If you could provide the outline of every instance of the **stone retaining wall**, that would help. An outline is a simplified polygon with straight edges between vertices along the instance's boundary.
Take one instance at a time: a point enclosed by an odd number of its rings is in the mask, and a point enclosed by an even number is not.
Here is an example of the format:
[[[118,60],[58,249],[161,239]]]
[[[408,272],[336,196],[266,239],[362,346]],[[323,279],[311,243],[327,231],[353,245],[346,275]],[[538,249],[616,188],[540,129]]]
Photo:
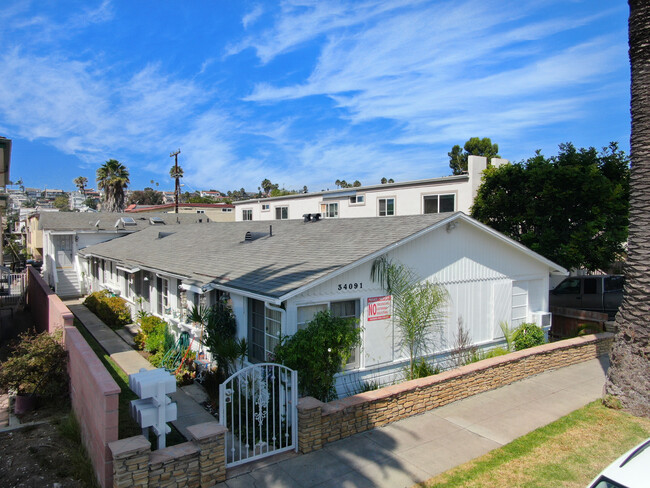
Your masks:
[[[536,374],[596,358],[609,353],[613,339],[613,333],[601,333],[547,344],[482,361],[436,375],[362,393],[326,404],[310,397],[301,398],[298,405],[299,417],[299,450],[304,453],[319,449],[324,445],[379,426],[433,409],[470,396],[506,385]]]
[[[150,443],[141,435],[113,442],[109,446],[113,460],[113,488],[182,487],[211,487],[225,480],[225,450],[224,437],[227,429],[215,422],[209,422],[188,427],[193,440],[184,443],[152,452]]]

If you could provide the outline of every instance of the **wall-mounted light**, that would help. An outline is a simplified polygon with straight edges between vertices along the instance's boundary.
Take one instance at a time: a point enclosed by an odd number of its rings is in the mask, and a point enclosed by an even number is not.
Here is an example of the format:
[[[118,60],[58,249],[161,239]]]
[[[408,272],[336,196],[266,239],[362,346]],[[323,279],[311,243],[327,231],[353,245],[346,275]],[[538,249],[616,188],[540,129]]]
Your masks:
[[[75,242],[78,242],[79,240],[79,236],[77,235],[75,235]]]
[[[453,221],[455,222],[449,222],[446,227],[446,231],[449,233],[454,229],[457,227],[457,222]]]

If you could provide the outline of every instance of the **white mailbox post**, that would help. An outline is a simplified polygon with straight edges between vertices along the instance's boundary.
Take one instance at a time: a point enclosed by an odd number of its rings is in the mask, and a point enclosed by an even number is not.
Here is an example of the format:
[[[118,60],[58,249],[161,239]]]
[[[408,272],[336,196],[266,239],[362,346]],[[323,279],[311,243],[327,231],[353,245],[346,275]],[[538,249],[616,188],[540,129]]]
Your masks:
[[[176,381],[174,376],[162,368],[151,370],[146,370],[142,368],[139,373],[129,375],[129,386],[141,399],[131,401],[130,414],[142,427],[145,437],[150,426],[158,437],[158,449],[166,447],[165,435],[172,430],[165,423],[177,419],[177,405],[166,395],[176,391]]]

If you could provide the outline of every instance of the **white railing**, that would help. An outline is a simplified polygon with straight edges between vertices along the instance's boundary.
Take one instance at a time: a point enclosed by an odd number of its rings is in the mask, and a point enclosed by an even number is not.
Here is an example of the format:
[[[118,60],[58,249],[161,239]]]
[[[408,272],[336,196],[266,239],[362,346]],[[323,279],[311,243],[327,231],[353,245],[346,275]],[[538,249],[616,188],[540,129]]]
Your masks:
[[[26,272],[18,273],[4,274],[0,275],[0,306],[4,307],[18,304],[21,298],[24,294],[26,290],[26,285],[27,281],[26,276]]]
[[[220,385],[219,396],[219,415],[220,423],[228,428],[225,441],[226,466],[231,467],[290,450],[297,450],[298,421],[297,408],[298,397],[297,380],[297,372],[278,364],[265,363],[249,366],[237,372]]]

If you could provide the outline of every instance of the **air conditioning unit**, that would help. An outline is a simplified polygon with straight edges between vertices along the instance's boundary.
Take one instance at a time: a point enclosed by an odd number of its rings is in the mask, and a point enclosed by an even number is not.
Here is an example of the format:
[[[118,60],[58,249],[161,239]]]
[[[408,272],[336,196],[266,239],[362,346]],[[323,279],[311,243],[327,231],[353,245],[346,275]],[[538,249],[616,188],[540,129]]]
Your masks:
[[[552,314],[549,312],[544,312],[540,311],[538,312],[533,312],[533,322],[537,325],[543,329],[548,330],[551,326],[551,318]]]

